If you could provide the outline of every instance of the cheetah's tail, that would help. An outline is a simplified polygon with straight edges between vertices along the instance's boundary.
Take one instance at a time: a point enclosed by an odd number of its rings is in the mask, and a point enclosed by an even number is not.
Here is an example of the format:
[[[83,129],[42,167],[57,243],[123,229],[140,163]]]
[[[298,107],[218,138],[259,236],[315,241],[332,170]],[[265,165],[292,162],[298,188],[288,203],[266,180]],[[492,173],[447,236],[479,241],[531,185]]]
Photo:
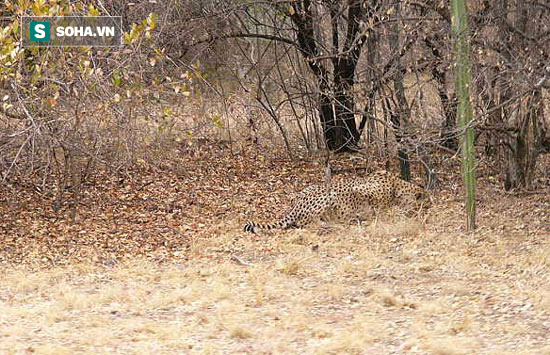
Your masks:
[[[278,228],[283,229],[287,228],[287,223],[283,221],[279,221],[271,224],[262,224],[249,221],[251,222],[246,223],[244,227],[244,231],[246,232],[255,233],[260,229],[265,229],[269,230]]]

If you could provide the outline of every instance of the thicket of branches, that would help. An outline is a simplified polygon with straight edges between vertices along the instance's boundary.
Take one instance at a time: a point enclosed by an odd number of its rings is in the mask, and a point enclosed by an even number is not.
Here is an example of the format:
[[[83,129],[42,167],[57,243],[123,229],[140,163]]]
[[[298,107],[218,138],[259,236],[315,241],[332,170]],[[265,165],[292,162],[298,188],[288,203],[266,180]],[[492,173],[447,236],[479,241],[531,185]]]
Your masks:
[[[157,46],[158,38],[167,35],[159,31],[159,16],[153,9],[136,6],[123,2],[106,4],[93,2],[59,1],[55,2],[33,1],[8,2],[0,9],[3,29],[0,33],[0,171],[0,186],[11,183],[32,187],[40,193],[56,193],[55,210],[68,202],[75,211],[82,187],[99,168],[120,175],[136,164],[147,161],[158,161],[166,149],[165,145],[176,140],[180,135],[175,126],[185,134],[197,128],[197,123],[190,122],[177,126],[181,121],[176,101],[188,111],[191,102],[199,104],[203,81],[199,63],[179,62],[165,55],[166,49]],[[98,48],[22,48],[19,36],[21,29],[20,16],[38,16],[72,15],[77,16],[122,15],[124,24],[124,47]]]
[[[271,126],[291,157],[303,149],[310,153],[324,148],[336,152],[355,152],[363,148],[399,159],[403,176],[408,177],[410,161],[419,161],[430,173],[433,169],[432,153],[443,152],[452,156],[457,152],[460,132],[456,124],[457,101],[454,86],[454,64],[449,3],[435,0],[415,1],[253,1],[210,0],[131,3],[113,0],[104,2],[82,1],[60,1],[49,3],[34,1],[7,2],[0,11],[2,18],[0,69],[2,106],[0,114],[0,165],[2,182],[25,181],[37,187],[58,186],[57,191],[65,191],[68,185],[76,195],[83,180],[98,166],[118,171],[145,159],[160,159],[161,144],[210,134],[209,126],[224,132],[225,139],[243,135],[259,145],[265,134],[261,127]],[[469,1],[473,74],[472,96],[477,150],[501,176],[506,188],[530,187],[540,155],[550,151],[549,113],[550,65],[550,6],[539,0]],[[125,46],[111,49],[78,48],[24,49],[20,48],[18,18],[22,15],[60,15],[123,15]]]
[[[255,94],[255,98],[276,121],[288,110],[297,117],[312,117],[319,120],[322,139],[316,139],[333,151],[355,151],[363,139],[365,145],[394,143],[404,177],[408,176],[408,160],[418,159],[430,170],[430,154],[442,150],[452,153],[458,149],[458,138],[462,133],[456,126],[457,101],[454,86],[454,64],[449,3],[440,1],[351,1],[305,1],[267,3],[261,2],[222,2],[223,6],[203,7],[203,18],[208,19],[223,19],[224,26],[204,28],[202,44],[230,43],[240,50],[233,62],[224,61],[236,69],[238,82]],[[538,157],[550,149],[548,109],[548,91],[550,84],[550,8],[541,1],[503,1],[469,1],[471,45],[474,54],[472,95],[477,146],[497,171],[503,171],[502,178],[507,188],[530,187]],[[297,120],[297,124],[307,147],[311,149],[313,141],[303,128],[305,120]],[[287,140],[285,129],[281,127],[281,135]]]

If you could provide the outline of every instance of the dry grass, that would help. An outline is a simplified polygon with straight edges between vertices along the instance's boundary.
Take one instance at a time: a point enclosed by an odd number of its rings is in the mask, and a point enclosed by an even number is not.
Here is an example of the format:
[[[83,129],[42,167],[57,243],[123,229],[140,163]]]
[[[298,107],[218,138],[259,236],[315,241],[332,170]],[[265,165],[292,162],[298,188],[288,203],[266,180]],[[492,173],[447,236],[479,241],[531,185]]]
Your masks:
[[[474,234],[465,234],[460,229],[460,204],[444,201],[423,219],[409,218],[390,212],[362,225],[335,224],[327,234],[314,229],[285,231],[256,236],[242,234],[237,220],[215,227],[224,233],[217,238],[195,239],[189,262],[163,265],[144,259],[136,259],[110,266],[93,263],[30,271],[20,267],[3,268],[0,275],[0,353],[13,354],[33,352],[38,354],[109,353],[192,353],[203,354],[236,353],[384,354],[391,353],[424,354],[503,354],[507,353],[550,354],[547,343],[550,326],[550,245],[548,231],[540,227],[515,229],[516,225],[529,223],[507,216],[513,211],[496,204],[491,215],[503,216],[489,228],[481,213],[481,228]]]

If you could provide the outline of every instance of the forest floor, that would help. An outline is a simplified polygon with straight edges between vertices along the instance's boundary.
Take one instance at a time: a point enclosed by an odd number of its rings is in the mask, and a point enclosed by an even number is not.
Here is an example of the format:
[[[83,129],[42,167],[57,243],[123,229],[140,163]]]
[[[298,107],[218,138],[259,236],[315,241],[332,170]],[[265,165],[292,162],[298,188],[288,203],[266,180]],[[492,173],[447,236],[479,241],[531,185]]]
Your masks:
[[[85,186],[74,222],[65,204],[58,212],[53,211],[55,196],[12,185],[0,192],[0,354],[148,353],[351,354],[550,354],[550,184],[543,180],[536,192],[505,193],[494,175],[480,172],[478,202],[478,230],[467,234],[457,171],[439,171],[441,186],[433,195],[433,207],[420,218],[408,218],[391,211],[360,224],[335,224],[252,235],[241,232],[246,220],[268,221],[285,210],[293,193],[324,178],[320,163],[271,159],[254,152],[232,154],[230,149],[209,145],[181,148],[176,167],[143,166],[129,174],[118,176],[92,176]]]

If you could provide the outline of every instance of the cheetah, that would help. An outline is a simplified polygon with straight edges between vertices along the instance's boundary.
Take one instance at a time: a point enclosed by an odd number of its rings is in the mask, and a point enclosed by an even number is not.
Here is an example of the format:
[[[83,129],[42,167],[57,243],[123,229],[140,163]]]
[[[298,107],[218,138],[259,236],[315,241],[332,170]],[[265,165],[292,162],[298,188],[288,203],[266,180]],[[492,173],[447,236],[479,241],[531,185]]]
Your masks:
[[[349,217],[368,206],[376,209],[398,204],[402,204],[408,208],[412,207],[416,208],[426,206],[429,199],[423,187],[403,180],[391,173],[381,170],[364,177],[349,179],[351,178],[336,180],[324,185],[312,185],[303,190],[293,199],[291,210],[278,221],[270,224],[262,224],[254,222],[248,222],[244,227],[244,231],[254,233],[262,229],[286,229],[294,227],[299,228],[303,227],[318,219],[326,220],[335,217],[339,219]]]

